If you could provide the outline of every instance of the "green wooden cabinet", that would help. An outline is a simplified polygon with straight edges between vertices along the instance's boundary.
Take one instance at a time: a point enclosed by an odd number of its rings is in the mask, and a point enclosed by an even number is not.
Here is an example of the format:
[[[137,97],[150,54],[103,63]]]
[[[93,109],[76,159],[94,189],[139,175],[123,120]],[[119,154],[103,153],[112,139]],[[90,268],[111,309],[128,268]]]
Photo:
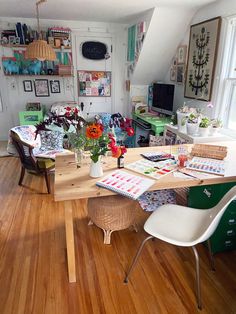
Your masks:
[[[213,253],[236,249],[236,201],[232,201],[226,210],[216,230],[210,239],[210,241]],[[188,206],[198,208],[206,209],[212,207],[217,204],[227,191],[236,184],[236,183],[229,183],[213,185],[205,186],[193,187],[189,189]]]

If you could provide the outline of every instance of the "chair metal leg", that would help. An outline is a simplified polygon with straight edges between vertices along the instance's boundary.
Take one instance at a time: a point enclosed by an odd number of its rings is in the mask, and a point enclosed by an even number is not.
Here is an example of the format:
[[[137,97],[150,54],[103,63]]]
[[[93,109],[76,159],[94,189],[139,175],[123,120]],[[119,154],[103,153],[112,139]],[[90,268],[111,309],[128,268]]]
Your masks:
[[[144,240],[140,246],[136,254],[128,271],[124,280],[124,283],[128,283],[128,278],[134,267],[135,266],[139,256],[146,242],[151,239],[155,237],[151,236],[148,236],[148,237],[144,239]]]
[[[208,250],[210,262],[211,267],[212,271],[213,271],[217,270],[215,269],[215,265],[213,256],[212,251],[210,239],[208,239],[207,242],[208,246]]]
[[[47,187],[48,194],[50,194],[50,181],[49,172],[47,171],[45,171],[45,179]]]
[[[196,276],[197,292],[197,300],[198,308],[201,310],[202,309],[201,296],[200,278],[199,259],[199,256],[197,250],[195,246],[192,247],[194,253],[196,265]]]
[[[22,165],[21,170],[20,178],[18,184],[19,185],[21,185],[25,174],[25,169]]]

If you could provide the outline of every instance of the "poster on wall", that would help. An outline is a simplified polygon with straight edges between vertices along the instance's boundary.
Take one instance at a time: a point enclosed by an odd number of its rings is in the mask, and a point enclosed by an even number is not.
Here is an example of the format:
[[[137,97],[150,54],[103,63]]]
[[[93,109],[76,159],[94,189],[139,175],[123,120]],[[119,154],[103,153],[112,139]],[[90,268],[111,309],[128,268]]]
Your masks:
[[[79,96],[87,97],[110,97],[111,95],[111,72],[103,71],[83,71],[79,70],[78,73],[78,88]]]
[[[190,30],[189,49],[188,61],[186,78],[185,87],[185,97],[189,98],[198,99],[209,101],[211,100],[212,88],[214,77],[214,71],[216,62],[218,45],[221,22],[221,18],[217,17],[191,26]]]

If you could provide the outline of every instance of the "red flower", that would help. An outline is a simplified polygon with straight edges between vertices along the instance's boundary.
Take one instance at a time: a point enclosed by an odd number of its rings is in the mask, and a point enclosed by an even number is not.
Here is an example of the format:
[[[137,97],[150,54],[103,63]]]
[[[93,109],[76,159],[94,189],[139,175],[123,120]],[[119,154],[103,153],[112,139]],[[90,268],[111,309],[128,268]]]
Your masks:
[[[125,154],[127,152],[127,148],[124,146],[119,147],[121,148],[121,155]]]
[[[74,108],[74,113],[77,114],[78,114],[79,111],[78,108]]]
[[[71,107],[67,106],[65,109],[67,110],[65,111],[71,111]]]
[[[133,136],[134,134],[135,133],[133,128],[131,127],[127,127],[126,130],[128,136]]]
[[[121,155],[121,150],[120,146],[114,146],[116,145],[112,146],[111,147],[112,157],[117,158],[119,158]]]

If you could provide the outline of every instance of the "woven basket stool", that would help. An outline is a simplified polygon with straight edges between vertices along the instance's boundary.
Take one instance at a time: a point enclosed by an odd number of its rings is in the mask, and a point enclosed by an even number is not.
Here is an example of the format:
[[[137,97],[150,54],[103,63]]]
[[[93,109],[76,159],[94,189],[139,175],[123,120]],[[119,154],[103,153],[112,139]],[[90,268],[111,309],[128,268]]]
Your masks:
[[[132,225],[137,232],[136,227],[134,222],[135,216],[136,206],[139,204],[135,201],[119,195],[111,196],[93,198],[89,198],[87,206],[89,216],[91,220],[90,220],[89,224],[94,224],[103,230],[104,234],[104,244],[110,244],[111,238],[111,233],[114,231],[125,229]]]

